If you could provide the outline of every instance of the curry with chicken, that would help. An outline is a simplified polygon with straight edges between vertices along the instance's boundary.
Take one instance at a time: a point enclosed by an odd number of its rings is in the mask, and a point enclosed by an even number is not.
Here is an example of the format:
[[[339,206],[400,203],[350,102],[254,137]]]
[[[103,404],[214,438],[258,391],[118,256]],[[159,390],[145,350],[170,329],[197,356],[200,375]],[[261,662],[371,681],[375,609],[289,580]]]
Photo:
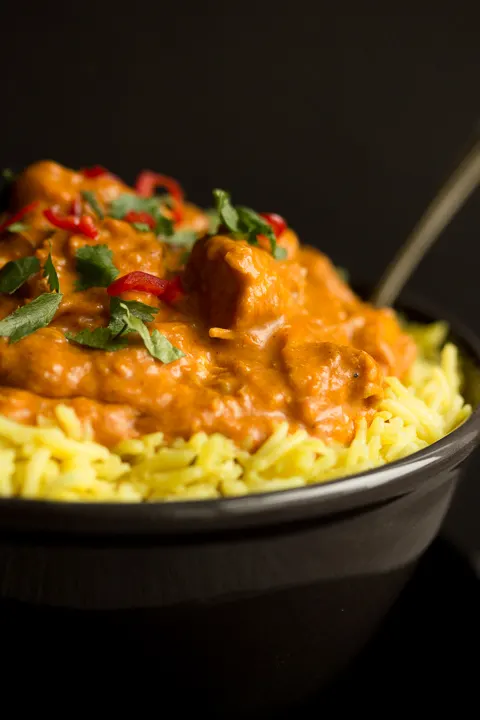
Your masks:
[[[71,406],[80,418],[91,423],[96,440],[112,448],[120,440],[162,430],[166,438],[187,437],[199,431],[218,432],[251,449],[258,447],[281,421],[331,443],[350,443],[361,418],[371,419],[384,393],[386,375],[403,377],[415,359],[416,345],[401,329],[391,309],[375,309],[352,293],[328,258],[315,248],[301,245],[295,232],[278,216],[233,206],[227,193],[215,191],[216,213],[208,213],[185,201],[181,188],[172,179],[149,172],[142,173],[134,190],[100,166],[73,171],[47,160],[30,166],[11,183],[9,207],[0,221],[0,414],[27,425],[52,416],[56,404]]]

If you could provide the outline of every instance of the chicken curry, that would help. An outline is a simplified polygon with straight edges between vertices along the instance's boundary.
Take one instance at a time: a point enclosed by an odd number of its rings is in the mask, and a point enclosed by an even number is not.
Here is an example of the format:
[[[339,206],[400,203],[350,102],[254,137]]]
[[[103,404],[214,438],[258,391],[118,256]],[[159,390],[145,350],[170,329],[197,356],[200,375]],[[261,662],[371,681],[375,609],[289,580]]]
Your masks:
[[[403,376],[415,359],[415,343],[401,330],[392,310],[371,308],[351,291],[329,260],[318,250],[302,245],[281,217],[233,206],[227,193],[216,191],[216,216],[185,202],[181,188],[172,179],[149,172],[142,173],[134,190],[100,166],[73,171],[47,160],[28,167],[10,186],[10,206],[0,220],[0,413],[21,423],[35,424],[51,417],[56,403],[66,404],[91,425],[96,439],[110,447],[122,439],[161,430],[167,438],[188,437],[199,431],[221,433],[250,448],[257,448],[281,421],[287,421],[291,429],[304,428],[312,435],[346,445],[352,438],[360,418],[371,418],[384,392],[384,378],[389,375]]]

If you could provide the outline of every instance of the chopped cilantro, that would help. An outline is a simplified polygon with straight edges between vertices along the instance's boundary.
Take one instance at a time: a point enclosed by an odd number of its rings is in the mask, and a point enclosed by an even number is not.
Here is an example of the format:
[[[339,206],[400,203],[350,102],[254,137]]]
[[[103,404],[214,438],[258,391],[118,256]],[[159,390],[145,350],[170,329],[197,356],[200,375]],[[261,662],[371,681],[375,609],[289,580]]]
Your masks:
[[[123,219],[130,211],[141,212],[145,212],[151,215],[155,222],[155,233],[158,235],[169,236],[173,234],[173,222],[162,214],[158,203],[158,199],[154,198],[146,198],[136,195],[128,193],[124,193],[114,199],[110,205],[109,215],[116,219]]]
[[[127,325],[128,331],[136,332],[139,334],[151,356],[166,364],[174,361],[184,356],[183,352],[171,344],[168,339],[157,330],[150,334],[145,324],[137,317],[132,314],[125,303],[121,303],[121,307],[125,308],[125,320]]]
[[[51,251],[51,244],[50,246],[50,250],[46,261],[44,267],[44,271],[43,275],[48,281],[50,288],[51,292],[59,292],[60,288],[58,276],[52,260]]]
[[[66,337],[69,341],[92,348],[99,349],[109,352],[117,351],[127,347],[127,342],[117,337],[113,337],[109,328],[100,327],[92,330],[85,329],[76,334],[66,333]]]
[[[92,348],[112,352],[124,349],[128,344],[124,336],[129,333],[138,331],[128,320],[129,314],[143,326],[148,336],[148,331],[143,323],[152,321],[159,309],[136,301],[122,301],[117,297],[111,297],[110,302],[110,320],[107,327],[100,327],[93,330],[85,329],[76,334],[66,333],[67,340]]]
[[[10,232],[15,233],[19,233],[27,230],[31,227],[28,224],[20,221],[8,225],[7,229],[9,233]]]
[[[234,233],[240,232],[239,219],[238,213],[231,203],[230,194],[222,189],[215,189],[213,192],[215,207],[219,217],[220,221],[224,223],[229,230]]]
[[[93,287],[106,287],[117,278],[119,272],[113,263],[112,258],[112,252],[107,245],[85,245],[77,250],[76,255],[76,269],[80,276],[76,286],[76,290],[83,290]]]
[[[174,234],[165,238],[165,242],[172,246],[192,248],[195,243],[197,238],[196,232],[189,230],[181,230],[174,232]]]
[[[31,276],[40,270],[40,264],[38,258],[34,256],[29,256],[16,260],[7,262],[0,272],[0,292],[11,294],[21,287]]]
[[[112,352],[120,350],[128,346],[124,335],[134,330],[129,327],[127,320],[128,311],[141,322],[151,322],[158,311],[157,308],[135,301],[122,301],[117,297],[112,297],[110,301],[110,321],[107,327],[100,327],[93,330],[85,329],[76,334],[66,333],[67,340],[92,348]]]
[[[104,213],[96,197],[95,193],[91,191],[87,191],[83,190],[81,194],[84,200],[89,204],[91,208],[100,220],[104,220]]]
[[[218,212],[214,208],[210,208],[205,211],[208,219],[208,232],[211,236],[217,234],[220,224],[220,218]]]
[[[223,190],[217,189],[213,191],[216,212],[218,213],[220,224],[224,224],[236,239],[243,239],[252,245],[258,245],[258,235],[263,235],[269,239],[272,255],[277,259],[282,259],[287,256],[285,249],[278,247],[274,231],[272,227],[268,222],[252,209],[241,206],[234,207],[231,203],[230,194]]]
[[[128,330],[126,319],[126,312],[122,305],[126,307],[129,312],[135,317],[139,319],[143,322],[149,322],[153,321],[154,317],[158,312],[158,308],[136,301],[122,301],[117,297],[110,298],[110,317],[109,328],[111,333],[114,337]]]
[[[31,302],[18,308],[0,322],[0,336],[9,338],[11,343],[15,343],[39,329],[48,326],[57,311],[63,296],[59,293],[44,293]]]

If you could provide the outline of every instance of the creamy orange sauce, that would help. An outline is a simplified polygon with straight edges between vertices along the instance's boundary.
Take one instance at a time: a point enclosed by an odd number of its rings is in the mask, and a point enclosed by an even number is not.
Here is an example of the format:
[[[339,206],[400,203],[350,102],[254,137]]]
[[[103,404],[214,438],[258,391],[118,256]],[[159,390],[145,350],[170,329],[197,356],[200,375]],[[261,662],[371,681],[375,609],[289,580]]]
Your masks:
[[[29,228],[20,233],[3,232],[0,241],[0,268],[10,260],[34,254],[44,265],[50,245],[64,300],[51,324],[14,344],[0,337],[0,413],[23,423],[37,423],[39,416],[50,416],[59,401],[73,407],[80,417],[91,421],[97,440],[111,446],[123,438],[162,430],[168,438],[187,437],[198,431],[221,432],[240,443],[248,441],[253,447],[264,441],[278,423],[287,420],[292,429],[302,427],[315,436],[343,443],[350,441],[359,418],[370,417],[383,394],[385,374],[403,375],[415,358],[414,342],[402,332],[391,310],[377,310],[357,298],[339,276],[329,260],[317,250],[300,245],[294,232],[288,228],[278,241],[289,252],[286,260],[276,261],[267,250],[223,235],[206,237],[207,218],[201,210],[187,203],[182,227],[196,230],[199,237],[185,268],[180,264],[184,251],[171,249],[151,232],[141,233],[126,221],[109,218],[94,221],[101,232],[96,240],[53,228],[43,215],[43,209],[56,204],[66,212],[81,190],[93,190],[105,211],[116,196],[133,191],[111,175],[91,179],[48,161],[30,166],[17,180],[12,193],[12,212],[37,199],[41,203],[28,217]],[[68,342],[64,334],[109,324],[109,298],[104,287],[76,292],[75,252],[85,244],[108,244],[121,276],[137,269],[162,277],[181,271],[187,293],[173,308],[145,293],[125,293],[124,299],[135,299],[159,308],[155,321],[149,324],[150,333],[155,327],[186,355],[166,365],[150,356],[136,334],[129,336],[129,347],[114,353],[91,349]],[[0,318],[49,289],[40,271],[12,296],[0,294]]]

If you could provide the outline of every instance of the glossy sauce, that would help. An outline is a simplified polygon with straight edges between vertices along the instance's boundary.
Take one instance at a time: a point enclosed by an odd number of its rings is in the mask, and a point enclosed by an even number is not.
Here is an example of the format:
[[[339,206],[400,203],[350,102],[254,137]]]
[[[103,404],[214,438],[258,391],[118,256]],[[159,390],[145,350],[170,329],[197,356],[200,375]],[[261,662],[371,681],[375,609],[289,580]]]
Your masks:
[[[403,375],[415,358],[415,343],[401,331],[391,310],[377,310],[360,301],[341,280],[330,261],[317,250],[299,245],[295,232],[289,229],[278,240],[288,250],[288,259],[277,262],[266,249],[224,236],[206,237],[207,219],[203,212],[187,203],[182,227],[196,229],[199,237],[185,268],[181,264],[183,250],[172,249],[150,232],[142,233],[126,222],[106,217],[102,223],[95,217],[100,233],[96,241],[51,227],[42,211],[55,203],[66,212],[81,190],[93,190],[105,210],[117,195],[133,191],[111,175],[89,178],[48,161],[30,166],[15,183],[12,212],[37,199],[41,205],[27,217],[30,228],[20,233],[3,232],[0,242],[0,264],[35,253],[44,264],[50,243],[64,298],[53,323],[14,344],[0,337],[0,413],[25,423],[36,423],[40,415],[50,417],[57,402],[70,404],[82,418],[91,421],[97,439],[111,447],[121,439],[160,430],[169,438],[186,437],[197,431],[220,432],[252,447],[262,443],[280,421],[287,420],[292,429],[302,427],[318,437],[343,443],[351,440],[358,418],[371,416],[383,394],[385,374]],[[63,334],[108,325],[109,299],[103,287],[76,292],[75,251],[84,244],[108,244],[121,275],[138,269],[162,277],[181,271],[187,294],[172,308],[151,295],[133,292],[123,295],[160,308],[150,330],[156,328],[185,353],[185,357],[165,365],[149,355],[136,335],[129,336],[129,348],[109,353],[69,343]],[[49,289],[40,272],[12,296],[0,295],[0,318]]]

